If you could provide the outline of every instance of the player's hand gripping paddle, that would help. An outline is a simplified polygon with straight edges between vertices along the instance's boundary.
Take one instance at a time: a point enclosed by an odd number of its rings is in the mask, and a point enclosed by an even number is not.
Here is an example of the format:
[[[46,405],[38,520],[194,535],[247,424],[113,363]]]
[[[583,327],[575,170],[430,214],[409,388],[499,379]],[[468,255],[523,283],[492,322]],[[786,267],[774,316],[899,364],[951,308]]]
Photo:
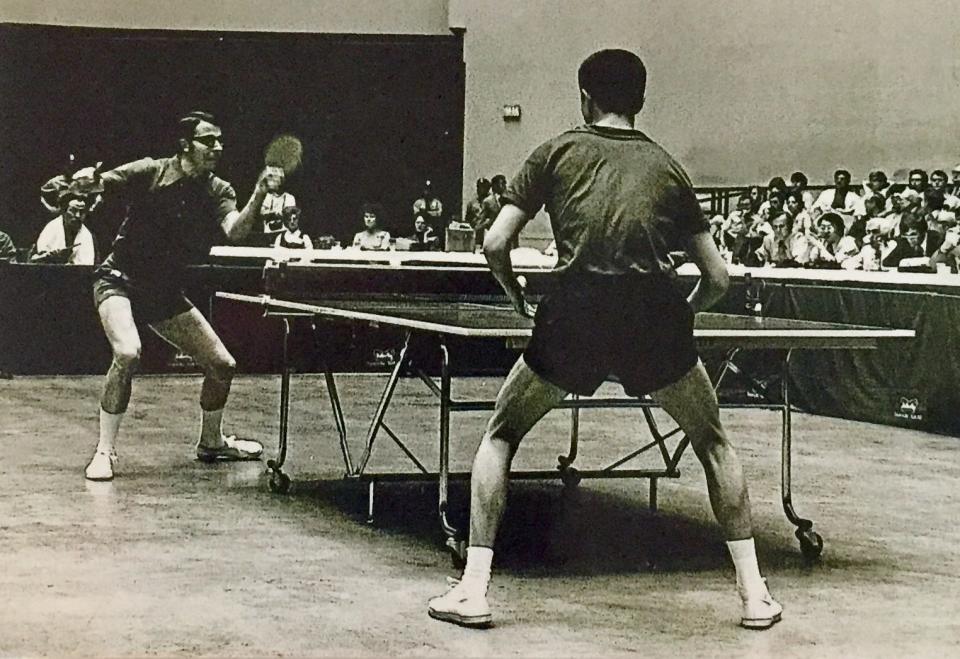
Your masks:
[[[264,153],[265,167],[277,167],[283,170],[284,174],[288,176],[299,168],[302,164],[303,148],[300,139],[293,135],[283,134],[274,138],[267,146]]]

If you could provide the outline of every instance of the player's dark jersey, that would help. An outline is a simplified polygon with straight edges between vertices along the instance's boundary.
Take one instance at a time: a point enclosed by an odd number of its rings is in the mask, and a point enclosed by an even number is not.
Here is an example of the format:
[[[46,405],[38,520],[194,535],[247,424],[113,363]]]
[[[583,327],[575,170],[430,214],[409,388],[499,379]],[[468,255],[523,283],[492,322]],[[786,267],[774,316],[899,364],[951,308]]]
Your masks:
[[[640,131],[593,126],[582,126],[562,133],[534,150],[503,195],[503,201],[518,206],[531,216],[544,207],[549,214],[558,253],[557,271],[581,272],[604,275],[666,273],[674,272],[667,253],[683,249],[683,239],[709,228],[686,173],[669,154]]]
[[[98,270],[103,271],[117,270],[142,288],[180,286],[186,265],[206,261],[211,246],[225,240],[220,222],[232,211],[236,210],[236,194],[231,185],[210,173],[192,178],[184,175],[177,157],[162,159],[146,158],[125,164],[102,174],[105,193],[111,195],[120,194],[127,205],[127,213],[115,239],[110,253]]]

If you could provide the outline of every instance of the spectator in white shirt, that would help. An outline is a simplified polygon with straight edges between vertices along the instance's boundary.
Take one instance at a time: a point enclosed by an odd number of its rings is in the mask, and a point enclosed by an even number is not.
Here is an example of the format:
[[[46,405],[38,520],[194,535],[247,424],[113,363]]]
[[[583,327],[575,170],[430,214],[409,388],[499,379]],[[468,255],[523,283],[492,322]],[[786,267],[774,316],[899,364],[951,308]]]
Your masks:
[[[785,202],[785,211],[790,217],[792,221],[792,232],[808,236],[814,233],[814,221],[807,209],[805,209],[803,192],[794,189],[788,193]]]
[[[945,171],[937,169],[930,173],[930,188],[939,191],[943,193],[943,208],[950,211],[955,211],[960,208],[960,198],[955,193],[951,193],[948,184],[948,177]]]
[[[88,213],[88,199],[70,189],[60,195],[61,214],[49,222],[40,233],[30,257],[30,262],[81,265],[94,265],[95,259],[94,239],[90,231],[83,225]]]
[[[378,204],[364,204],[361,209],[363,216],[364,230],[357,233],[354,238],[353,246],[363,250],[368,250],[381,251],[390,249],[390,233],[379,228],[379,218],[382,213]]]
[[[863,214],[862,201],[860,197],[850,189],[851,176],[849,171],[841,169],[834,172],[834,188],[824,190],[814,203],[814,208],[818,208],[825,212],[830,211],[840,214],[846,224],[851,223],[854,216]]]
[[[876,170],[869,173],[867,181],[863,183],[863,199],[876,195],[882,195],[885,200],[888,195],[890,184],[885,173],[881,170]]]

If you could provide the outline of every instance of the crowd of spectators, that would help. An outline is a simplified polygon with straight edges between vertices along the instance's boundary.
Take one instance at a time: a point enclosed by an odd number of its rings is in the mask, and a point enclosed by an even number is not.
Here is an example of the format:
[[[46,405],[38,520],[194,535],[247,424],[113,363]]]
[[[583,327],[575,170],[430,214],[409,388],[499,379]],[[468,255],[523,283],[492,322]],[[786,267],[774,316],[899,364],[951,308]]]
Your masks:
[[[791,176],[789,185],[780,177],[773,178],[765,188],[751,186],[740,195],[735,209],[726,216],[716,215],[711,220],[712,235],[727,262],[749,266],[833,268],[867,271],[885,269],[932,271],[948,268],[955,273],[960,265],[958,214],[960,210],[960,169],[959,165],[952,170],[952,181],[944,170],[911,170],[906,183],[891,183],[883,171],[872,171],[859,187],[852,185],[850,173],[842,168],[834,172],[834,185],[815,195],[808,188],[807,178],[799,171]]]
[[[840,168],[834,174],[832,186],[818,192],[810,189],[805,174],[795,171],[787,181],[775,176],[766,187],[755,185],[743,190],[732,213],[711,217],[711,233],[728,263],[750,266],[829,268],[864,270],[892,269],[960,272],[960,227],[956,221],[960,208],[960,164],[948,176],[945,170],[911,170],[905,182],[891,182],[883,171],[872,171],[860,185],[852,185],[850,172]],[[472,232],[474,246],[482,243],[484,234],[499,213],[507,183],[505,175],[476,179],[475,196],[465,201],[463,222],[444,223],[443,205],[428,179],[413,204],[410,228],[402,237],[392,237],[383,225],[384,207],[375,203],[362,204],[358,229],[348,247],[364,250],[396,249],[422,251],[442,249],[450,229]],[[100,202],[99,195],[79,195],[69,176],[56,176],[41,187],[41,202],[49,216],[31,248],[17,250],[9,236],[0,231],[0,261],[26,260],[32,262],[94,265],[97,244],[85,221]],[[325,248],[340,245],[331,235],[312,240],[300,227],[301,211],[294,196],[285,190],[282,176],[272,180],[261,210],[261,232],[255,232],[254,244],[291,249]]]

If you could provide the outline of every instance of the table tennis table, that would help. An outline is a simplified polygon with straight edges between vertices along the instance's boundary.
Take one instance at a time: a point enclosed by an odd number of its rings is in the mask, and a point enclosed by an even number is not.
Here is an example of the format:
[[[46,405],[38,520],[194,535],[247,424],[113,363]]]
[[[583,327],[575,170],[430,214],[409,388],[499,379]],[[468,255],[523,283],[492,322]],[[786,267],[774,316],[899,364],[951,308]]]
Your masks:
[[[464,556],[464,544],[448,517],[448,490],[451,479],[469,477],[469,473],[450,473],[450,417],[453,412],[493,410],[494,400],[457,399],[452,395],[451,354],[447,343],[452,339],[496,339],[520,350],[531,337],[533,321],[517,314],[503,299],[495,301],[406,296],[337,298],[292,300],[268,295],[252,295],[222,292],[216,297],[262,308],[264,315],[283,320],[283,334],[278,455],[268,462],[271,490],[286,493],[291,481],[283,469],[287,454],[291,365],[287,346],[293,320],[307,319],[316,333],[318,321],[373,324],[399,328],[403,334],[402,348],[386,381],[367,432],[359,460],[351,450],[336,381],[329,369],[323,374],[339,437],[346,477],[368,484],[368,517],[372,520],[375,484],[381,481],[438,480],[438,515],[445,542],[456,558]],[[757,396],[749,402],[721,403],[721,407],[752,408],[778,411],[781,416],[781,490],[784,513],[794,527],[804,557],[813,560],[822,553],[823,541],[810,520],[795,513],[791,490],[791,446],[792,434],[789,372],[791,355],[797,350],[873,350],[883,343],[914,338],[914,331],[789,319],[709,313],[697,314],[694,333],[699,349],[723,355],[711,377],[716,388],[730,375],[738,376]],[[566,486],[575,486],[582,478],[630,478],[649,479],[649,508],[657,510],[657,479],[680,477],[678,464],[690,442],[678,428],[662,431],[650,409],[657,405],[649,398],[570,396],[557,407],[571,409],[570,444],[567,454],[559,456],[556,469],[511,472],[511,479],[560,478]],[[578,451],[580,410],[586,408],[640,408],[651,438],[601,469],[579,470],[574,466]],[[418,376],[439,402],[437,469],[432,472],[384,420],[401,376]],[[747,373],[734,360],[743,350],[770,350],[779,355],[779,391],[770,391],[768,385]],[[383,473],[368,468],[382,430],[403,451],[413,469]],[[421,364],[422,348],[413,349],[418,337],[428,337],[439,358],[439,377],[428,374]],[[652,469],[627,466],[639,456],[648,452],[663,462]],[[672,449],[667,442],[676,436]]]

